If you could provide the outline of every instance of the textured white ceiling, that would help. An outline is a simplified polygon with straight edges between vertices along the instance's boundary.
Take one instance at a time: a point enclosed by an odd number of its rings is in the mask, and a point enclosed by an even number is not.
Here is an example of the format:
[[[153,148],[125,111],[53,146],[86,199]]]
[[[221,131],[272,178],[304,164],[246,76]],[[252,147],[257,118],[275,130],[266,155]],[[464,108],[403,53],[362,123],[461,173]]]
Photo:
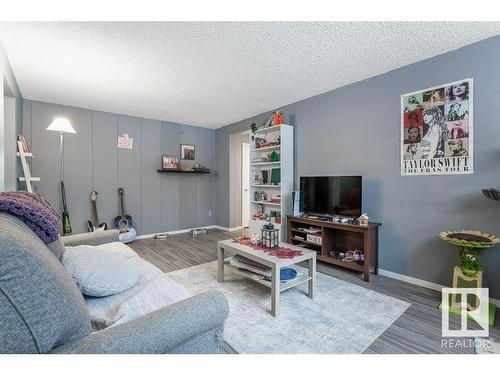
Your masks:
[[[142,23],[73,23],[0,23],[0,35],[23,95],[30,99],[200,126],[215,128],[427,58],[446,52],[500,33],[500,23],[459,23],[369,22],[354,23],[346,22],[316,23],[307,22],[259,23],[184,22]]]

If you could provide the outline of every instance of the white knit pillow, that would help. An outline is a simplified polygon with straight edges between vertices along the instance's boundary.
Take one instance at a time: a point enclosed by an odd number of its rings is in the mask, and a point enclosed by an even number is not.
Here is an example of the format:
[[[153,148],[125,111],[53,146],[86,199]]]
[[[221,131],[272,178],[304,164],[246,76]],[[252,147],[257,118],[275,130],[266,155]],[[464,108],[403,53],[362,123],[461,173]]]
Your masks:
[[[61,261],[84,295],[95,297],[103,297],[118,294],[136,285],[140,277],[139,269],[133,259],[127,254],[121,254],[117,252],[104,251],[94,246],[80,245],[75,247],[67,247],[64,253]]]

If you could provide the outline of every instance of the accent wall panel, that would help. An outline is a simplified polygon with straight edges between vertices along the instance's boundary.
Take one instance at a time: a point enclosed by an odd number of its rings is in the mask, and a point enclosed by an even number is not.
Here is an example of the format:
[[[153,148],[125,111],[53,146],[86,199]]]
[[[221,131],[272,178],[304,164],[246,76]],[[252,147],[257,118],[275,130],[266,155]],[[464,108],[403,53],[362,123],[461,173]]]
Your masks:
[[[161,175],[162,191],[161,203],[162,217],[162,231],[169,231],[181,229],[179,220],[180,212],[180,205],[182,204],[180,200],[180,178],[179,174],[165,174],[167,173]],[[179,157],[179,124],[167,122],[162,122],[162,154],[173,155]]]
[[[141,164],[140,168],[141,174],[141,219],[142,233],[157,233],[162,231],[162,213],[161,209],[162,185],[162,175],[156,171],[161,167],[161,153],[162,149],[161,122],[156,120],[149,120],[141,119],[141,134],[140,147],[141,155],[140,160]]]
[[[92,152],[93,168],[92,181],[93,189],[98,193],[97,204],[98,219],[102,222],[106,222],[109,228],[113,228],[112,223],[113,218],[118,215],[117,191],[118,185],[118,152],[117,147],[118,125],[118,116],[115,114],[93,111],[93,133]]]
[[[196,201],[197,213],[197,226],[204,226],[213,224],[213,211],[211,217],[208,212],[212,210],[213,188],[214,179],[212,174],[209,175],[197,175],[197,197]],[[214,132],[209,129],[197,128],[196,162],[208,167],[213,171],[213,150]]]
[[[46,130],[55,117],[63,115],[63,107],[59,105],[36,102],[32,102],[31,110],[32,112],[32,147],[31,149],[35,156],[32,162],[32,176],[40,177],[42,181],[34,183],[34,191],[39,193],[44,196],[56,211],[60,211],[60,150],[59,152],[60,137],[57,132]],[[25,183],[20,186],[25,190]]]
[[[22,124],[23,126],[21,131],[24,135],[29,146],[32,150],[31,143],[31,110],[32,102],[23,98],[23,105]],[[17,177],[24,175],[21,162],[18,158],[17,173]],[[26,185],[22,182],[17,181],[17,189],[26,189]],[[17,142],[16,144],[16,153],[17,151]],[[36,186],[35,189],[36,192]]]
[[[123,187],[125,191],[124,197],[126,214],[131,215],[138,234],[142,234],[141,223],[140,196],[141,198],[140,147],[141,142],[140,135],[140,119],[133,117],[120,115],[118,123],[119,128],[118,135],[128,134],[134,141],[134,146],[132,150],[124,149],[118,149],[119,179],[119,187]]]
[[[180,228],[190,228],[198,226],[197,203],[197,181],[198,175],[194,175],[180,174]],[[196,128],[189,126],[181,125],[180,127],[179,138],[180,144],[187,144],[195,146],[195,161],[181,159],[180,162],[184,164],[191,165],[199,161],[197,153],[198,152],[196,132]]]
[[[32,102],[28,100],[24,99],[23,102],[23,127],[22,131],[31,149],[31,118],[32,114],[31,112]]]
[[[121,186],[125,187],[125,199],[126,211],[134,218],[139,234],[150,234],[166,231],[172,231],[213,224],[213,219],[208,216],[208,211],[214,211],[214,175],[195,175],[161,174],[156,171],[161,165],[161,154],[180,156],[180,143],[194,144],[196,148],[196,161],[181,161],[185,164],[201,163],[213,168],[215,130],[195,127],[157,120],[153,120],[40,102],[25,100],[23,104],[23,129],[36,155],[32,170],[34,176],[41,176],[42,182],[35,184],[35,189],[45,196],[56,210],[60,211],[59,202],[59,134],[45,130],[55,116],[67,116],[78,133],[65,136],[65,182],[73,233],[81,233],[86,231],[83,223],[92,216],[89,195],[91,190],[98,191],[97,208],[99,221],[107,223],[109,228],[113,228],[112,221],[119,213],[117,188]],[[134,150],[118,150],[117,145],[118,136],[127,133],[134,141]]]
[[[92,111],[73,107],[65,107],[64,112],[64,116],[70,120],[77,134],[69,134],[65,135],[64,143],[65,147],[64,158],[64,179],[68,209],[73,232],[78,233],[86,231],[85,225],[85,221],[91,218],[90,211],[89,194],[92,188]]]

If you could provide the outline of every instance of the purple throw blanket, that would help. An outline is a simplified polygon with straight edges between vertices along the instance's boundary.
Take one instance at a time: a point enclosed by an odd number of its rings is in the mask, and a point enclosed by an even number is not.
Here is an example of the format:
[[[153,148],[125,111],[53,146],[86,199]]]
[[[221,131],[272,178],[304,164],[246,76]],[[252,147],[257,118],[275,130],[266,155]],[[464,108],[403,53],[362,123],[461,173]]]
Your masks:
[[[0,193],[0,211],[13,215],[22,221],[31,228],[40,239],[46,244],[52,243],[57,240],[62,229],[62,224],[58,214],[41,195],[22,191],[14,191],[10,192],[4,192]]]

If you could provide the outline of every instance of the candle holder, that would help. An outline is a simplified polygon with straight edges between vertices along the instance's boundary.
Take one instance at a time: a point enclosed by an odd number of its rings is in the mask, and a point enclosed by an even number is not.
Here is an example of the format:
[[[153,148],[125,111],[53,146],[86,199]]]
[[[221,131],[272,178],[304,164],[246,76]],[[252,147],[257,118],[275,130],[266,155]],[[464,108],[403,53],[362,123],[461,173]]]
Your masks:
[[[272,223],[268,223],[263,226],[261,230],[261,241],[262,245],[268,248],[274,248],[279,246],[279,229],[276,229]]]

